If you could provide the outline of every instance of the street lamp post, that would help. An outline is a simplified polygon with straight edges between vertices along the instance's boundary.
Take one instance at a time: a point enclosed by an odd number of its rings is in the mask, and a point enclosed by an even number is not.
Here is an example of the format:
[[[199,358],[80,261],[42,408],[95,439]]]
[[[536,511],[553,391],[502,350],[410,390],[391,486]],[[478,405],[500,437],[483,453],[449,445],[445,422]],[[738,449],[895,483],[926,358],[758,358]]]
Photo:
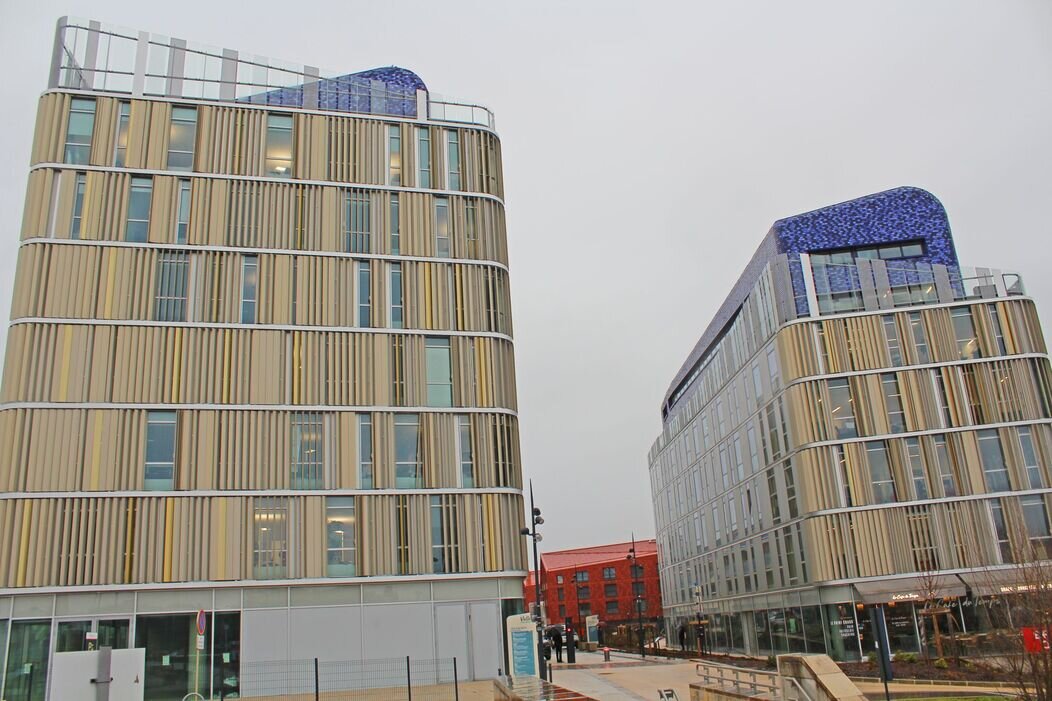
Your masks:
[[[537,642],[538,668],[540,679],[547,679],[547,667],[543,653],[543,621],[541,615],[541,588],[540,581],[541,575],[539,565],[538,542],[542,540],[542,535],[537,532],[537,526],[543,524],[544,520],[541,514],[541,510],[535,506],[531,479],[530,482],[531,525],[521,529],[520,534],[532,539],[535,580],[536,621],[538,637]]]
[[[643,636],[643,609],[644,599],[641,592],[636,593],[639,589],[638,580],[639,569],[634,537],[634,532],[632,538],[632,545],[626,558],[631,562],[634,594],[634,602],[637,612],[638,633],[640,652],[641,656],[645,659],[645,648]]]

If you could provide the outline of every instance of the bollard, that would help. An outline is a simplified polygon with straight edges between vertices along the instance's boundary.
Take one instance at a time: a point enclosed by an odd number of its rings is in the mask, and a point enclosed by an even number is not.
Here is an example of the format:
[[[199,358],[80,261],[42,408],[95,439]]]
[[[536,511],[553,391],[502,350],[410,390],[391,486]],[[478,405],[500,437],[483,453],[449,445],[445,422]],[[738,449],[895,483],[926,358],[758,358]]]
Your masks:
[[[603,651],[604,662],[610,662],[610,649],[609,647],[605,647],[604,646]]]

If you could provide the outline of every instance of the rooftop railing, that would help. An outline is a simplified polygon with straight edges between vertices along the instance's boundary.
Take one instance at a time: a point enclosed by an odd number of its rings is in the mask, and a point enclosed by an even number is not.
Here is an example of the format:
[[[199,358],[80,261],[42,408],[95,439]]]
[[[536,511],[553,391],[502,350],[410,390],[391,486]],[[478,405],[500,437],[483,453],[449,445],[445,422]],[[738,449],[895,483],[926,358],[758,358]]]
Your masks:
[[[48,87],[156,97],[250,103],[319,110],[441,120],[495,128],[493,113],[482,106],[445,99],[430,99],[427,92],[404,78],[409,72],[393,68],[368,71],[389,79],[326,70],[102,23],[91,20],[63,18],[58,22]]]

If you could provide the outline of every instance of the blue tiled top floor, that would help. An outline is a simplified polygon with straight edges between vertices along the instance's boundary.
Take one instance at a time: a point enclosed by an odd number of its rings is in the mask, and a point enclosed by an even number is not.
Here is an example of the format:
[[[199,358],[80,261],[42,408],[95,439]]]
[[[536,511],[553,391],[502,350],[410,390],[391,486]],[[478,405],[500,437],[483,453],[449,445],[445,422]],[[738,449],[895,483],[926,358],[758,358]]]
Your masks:
[[[316,82],[318,109],[346,112],[370,113],[411,117],[417,116],[416,90],[428,90],[421,78],[412,71],[395,66],[372,69],[334,78],[322,78]],[[304,107],[304,85],[299,85],[269,91],[245,97],[241,101],[259,104],[298,107]],[[374,93],[373,86],[375,82],[383,83],[384,89],[380,94]]]
[[[916,262],[957,267],[958,262],[946,212],[940,201],[930,193],[917,187],[900,187],[782,219],[775,222],[672,382],[664,399],[663,408],[668,408],[669,399],[733,319],[769,262],[780,254],[789,254],[791,275],[795,292],[802,296],[803,282],[799,259],[792,259],[800,254],[910,241],[924,240],[925,253]]]

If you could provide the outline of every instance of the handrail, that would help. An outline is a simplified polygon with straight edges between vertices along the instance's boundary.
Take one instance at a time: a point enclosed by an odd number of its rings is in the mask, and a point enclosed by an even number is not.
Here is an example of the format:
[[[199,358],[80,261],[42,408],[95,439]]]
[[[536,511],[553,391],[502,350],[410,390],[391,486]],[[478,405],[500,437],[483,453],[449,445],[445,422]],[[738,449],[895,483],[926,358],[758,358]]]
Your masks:
[[[731,687],[735,689],[755,693],[766,693],[780,697],[781,687],[776,678],[778,675],[774,672],[762,670],[748,669],[715,663],[696,663],[696,674],[707,684],[713,684],[720,687]],[[710,669],[714,670],[716,674],[710,673]]]
[[[807,701],[814,701],[810,694],[805,690],[798,680],[794,677],[786,677],[781,677],[784,686],[785,682],[790,682],[796,689],[799,695],[795,698],[800,698],[801,696]],[[789,699],[788,695],[783,688],[782,693],[782,699]]]

